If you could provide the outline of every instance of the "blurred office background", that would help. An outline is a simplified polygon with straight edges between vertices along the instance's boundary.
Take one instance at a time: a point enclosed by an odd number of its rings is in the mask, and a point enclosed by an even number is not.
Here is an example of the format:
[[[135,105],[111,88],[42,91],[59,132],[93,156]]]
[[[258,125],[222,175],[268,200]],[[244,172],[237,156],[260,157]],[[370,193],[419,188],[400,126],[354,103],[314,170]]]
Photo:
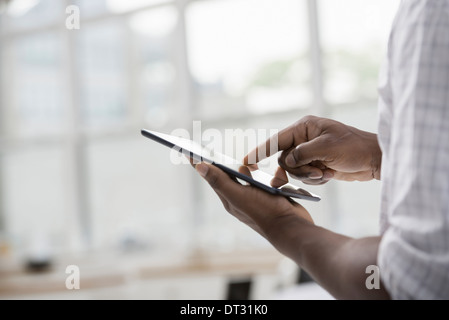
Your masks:
[[[281,129],[307,114],[331,117],[366,130],[376,131],[377,111],[377,75],[385,52],[389,29],[399,2],[390,0],[116,0],[2,0],[0,7],[0,298],[89,298],[224,299],[239,296],[244,290],[250,299],[315,297],[316,287],[302,294],[285,294],[286,290],[298,287],[299,270],[279,254],[260,236],[225,212],[216,196],[189,166],[174,166],[169,160],[168,150],[140,136],[140,128],[149,128],[168,133],[177,127],[192,131],[192,120],[202,120],[202,129]],[[320,203],[301,202],[311,213],[317,224],[351,236],[375,235],[378,231],[379,182],[348,183],[334,181],[325,186],[307,188],[323,197]],[[81,273],[81,290],[65,290],[65,267],[70,264],[79,265]],[[80,8],[80,30],[68,30],[66,7],[74,4]]]

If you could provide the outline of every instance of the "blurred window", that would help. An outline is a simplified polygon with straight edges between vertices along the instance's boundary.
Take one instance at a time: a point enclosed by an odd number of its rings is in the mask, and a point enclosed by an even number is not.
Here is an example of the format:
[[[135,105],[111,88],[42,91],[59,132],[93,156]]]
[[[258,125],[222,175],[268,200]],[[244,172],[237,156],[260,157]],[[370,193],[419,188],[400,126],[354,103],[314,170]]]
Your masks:
[[[178,110],[185,102],[180,100],[180,96],[174,92],[179,91],[180,84],[179,67],[177,60],[178,50],[179,45],[176,40],[176,32],[178,25],[178,12],[173,6],[164,6],[166,7],[157,8],[140,12],[131,16],[129,21],[129,25],[134,35],[135,51],[135,62],[137,66],[134,76],[137,80],[137,96],[139,108],[144,114],[145,120],[147,124],[153,127],[161,127],[169,122],[170,117],[175,116],[175,110]]]
[[[199,113],[203,117],[214,117],[245,112],[259,114],[309,107],[312,100],[310,84],[310,65],[308,55],[307,11],[305,1],[277,0],[218,0],[193,2],[187,10],[187,36],[190,66],[197,90]]]
[[[64,12],[64,1],[58,0],[18,0],[10,2],[7,13],[2,20],[2,24],[0,26],[7,32],[15,32],[19,31],[30,30],[34,28],[38,28],[44,26],[48,26],[63,21],[65,17],[60,14]]]
[[[45,32],[18,38],[10,42],[9,51],[5,52],[5,58],[8,63],[8,80],[4,83],[9,86],[5,92],[9,99],[6,106],[9,117],[8,134],[15,136],[24,136],[52,134],[61,134],[63,130],[63,121],[66,114],[64,107],[64,100],[67,93],[62,74],[61,44],[62,36],[56,32]]]
[[[169,151],[140,137],[139,129],[145,127],[167,132],[180,127],[192,130],[192,120],[203,120],[203,129],[214,127],[222,132],[227,128],[283,128],[306,114],[325,110],[325,115],[376,132],[376,87],[378,70],[384,53],[389,29],[399,1],[383,0],[320,0],[316,2],[303,0],[76,0],[81,16],[81,30],[66,30],[65,2],[58,0],[15,0],[10,8],[0,16],[0,215],[0,229],[19,248],[32,237],[30,230],[45,234],[61,250],[90,246],[186,250],[191,246],[229,250],[238,248],[266,246],[267,242],[227,214],[212,191],[187,167],[175,167],[169,162]],[[321,204],[306,204],[319,224],[350,234],[363,235],[376,231],[379,184],[347,184],[335,182],[324,187],[309,188],[324,198]],[[323,79],[323,93],[315,88],[313,79]],[[317,50],[321,50],[321,61],[316,61]],[[312,26],[318,26],[318,33],[310,32]],[[324,106],[317,106],[314,101],[324,101]]]
[[[325,82],[324,91],[325,97],[330,104],[351,103],[363,100],[375,100],[377,96],[377,78],[381,60],[386,51],[387,40],[394,15],[399,1],[384,0],[372,1],[342,0],[319,0],[320,14],[320,26],[322,42]]]
[[[108,22],[94,23],[81,29],[77,34],[76,49],[78,65],[80,93],[80,105],[83,122],[91,126],[98,126],[112,124],[123,123],[126,119],[127,92],[126,83],[127,79],[126,68],[127,61],[125,52],[126,52],[124,28],[119,21],[106,21]]]
[[[42,235],[51,240],[56,250],[66,249],[71,239],[71,232],[75,231],[74,226],[73,211],[67,208],[67,191],[65,187],[66,182],[69,177],[64,164],[65,156],[63,150],[57,147],[31,147],[26,150],[8,152],[2,159],[3,169],[3,183],[6,187],[4,190],[2,207],[8,215],[4,218],[8,234],[14,236],[15,245],[25,247]]]

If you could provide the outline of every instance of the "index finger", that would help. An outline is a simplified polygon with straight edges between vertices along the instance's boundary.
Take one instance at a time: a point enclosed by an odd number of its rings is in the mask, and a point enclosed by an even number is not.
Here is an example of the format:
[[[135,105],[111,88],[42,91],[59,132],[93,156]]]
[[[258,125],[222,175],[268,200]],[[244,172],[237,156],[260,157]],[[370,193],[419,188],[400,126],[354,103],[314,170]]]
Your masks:
[[[303,122],[298,122],[282,130],[277,134],[274,135],[261,144],[251,151],[244,157],[243,162],[246,165],[256,164],[262,160],[271,156],[275,154],[280,151],[289,149],[294,147],[302,143],[307,141],[307,131],[305,127]]]

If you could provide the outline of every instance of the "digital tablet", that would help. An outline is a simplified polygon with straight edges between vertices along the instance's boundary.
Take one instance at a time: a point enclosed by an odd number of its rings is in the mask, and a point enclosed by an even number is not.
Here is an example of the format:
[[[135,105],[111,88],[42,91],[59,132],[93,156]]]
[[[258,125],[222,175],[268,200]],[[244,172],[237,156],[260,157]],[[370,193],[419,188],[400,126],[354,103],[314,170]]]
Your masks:
[[[142,135],[154,141],[166,146],[195,160],[201,162],[207,162],[221,169],[237,182],[237,178],[270,193],[276,195],[313,201],[321,201],[320,197],[305,190],[297,187],[291,184],[287,184],[278,189],[270,185],[273,176],[259,169],[251,170],[251,177],[237,171],[242,163],[236,160],[216,151],[208,149],[202,146],[194,141],[187,139],[153,131],[142,129],[141,131]]]

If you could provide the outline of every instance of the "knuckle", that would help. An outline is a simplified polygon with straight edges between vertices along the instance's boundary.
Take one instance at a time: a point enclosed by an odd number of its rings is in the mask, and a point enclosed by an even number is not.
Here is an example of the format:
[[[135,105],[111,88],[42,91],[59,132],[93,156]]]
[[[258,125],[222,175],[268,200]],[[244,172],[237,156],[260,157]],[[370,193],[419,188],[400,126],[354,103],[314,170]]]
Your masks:
[[[326,146],[331,147],[337,142],[337,140],[335,136],[330,134],[326,134],[321,136],[321,143]]]
[[[312,115],[306,115],[296,122],[295,125],[296,128],[299,129],[306,127],[314,123],[317,123],[319,119],[319,117]]]
[[[298,161],[301,159],[302,159],[302,154],[301,145],[300,145],[294,149],[292,153],[292,154],[297,162]]]
[[[286,154],[285,152],[281,152],[278,157],[278,164],[281,166],[285,164],[285,160]]]
[[[306,156],[303,151],[303,147],[300,145],[299,144],[292,152],[292,154],[297,165],[305,165],[306,163],[304,162],[306,158]]]
[[[312,115],[307,115],[303,117],[297,122],[301,123],[305,123],[306,124],[310,122],[314,121],[318,118],[316,116]]]
[[[309,140],[310,130],[312,133],[317,131],[317,129],[321,126],[320,123],[320,119],[323,119],[316,116],[311,115],[307,115],[302,118],[297,122],[295,124],[295,130],[297,133],[301,133],[305,138],[307,142]]]

